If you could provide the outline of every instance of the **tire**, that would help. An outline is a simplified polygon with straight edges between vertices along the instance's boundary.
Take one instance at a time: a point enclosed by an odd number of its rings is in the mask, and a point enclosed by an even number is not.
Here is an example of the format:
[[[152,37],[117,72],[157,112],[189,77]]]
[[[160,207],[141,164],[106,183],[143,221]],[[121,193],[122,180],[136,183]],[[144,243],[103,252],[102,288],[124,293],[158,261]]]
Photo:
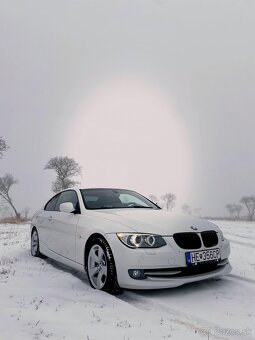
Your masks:
[[[39,242],[39,237],[38,232],[36,228],[33,228],[31,235],[31,255],[34,257],[41,257]]]
[[[104,238],[94,238],[88,246],[88,250],[86,258],[86,269],[88,277],[91,287],[95,289],[102,290],[111,294],[115,294],[119,292],[120,288],[118,284],[117,277],[116,269],[113,255],[110,247]]]

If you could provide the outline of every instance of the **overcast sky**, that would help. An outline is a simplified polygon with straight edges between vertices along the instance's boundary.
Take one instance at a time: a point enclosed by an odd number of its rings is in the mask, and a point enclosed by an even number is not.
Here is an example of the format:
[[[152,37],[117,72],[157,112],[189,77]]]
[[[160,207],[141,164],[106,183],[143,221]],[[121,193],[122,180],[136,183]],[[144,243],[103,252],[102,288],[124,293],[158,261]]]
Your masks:
[[[225,204],[238,202],[241,196],[255,193],[255,2],[251,0],[150,0],[94,1],[79,0],[7,1],[0,0],[0,134],[11,147],[0,163],[0,173],[12,172],[20,181],[12,191],[14,201],[20,210],[29,205],[33,213],[52,195],[51,182],[54,178],[54,173],[43,169],[50,157],[60,155],[73,157],[83,168],[82,187],[108,186],[134,189],[146,195],[153,193],[159,196],[166,192],[176,193],[178,210],[185,202],[195,208],[202,208],[202,215],[225,215]]]

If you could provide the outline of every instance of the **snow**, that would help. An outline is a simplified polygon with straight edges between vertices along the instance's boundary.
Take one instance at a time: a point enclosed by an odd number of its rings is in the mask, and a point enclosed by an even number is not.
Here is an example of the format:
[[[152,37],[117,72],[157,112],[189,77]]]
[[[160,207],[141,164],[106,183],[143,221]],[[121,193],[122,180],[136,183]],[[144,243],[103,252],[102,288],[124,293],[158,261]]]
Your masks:
[[[30,257],[30,234],[29,225],[0,225],[0,340],[17,339],[21,340],[38,339],[73,339],[96,340],[171,339],[255,339],[255,222],[213,221],[222,228],[225,235],[230,239],[232,251],[230,259],[233,269],[232,274],[220,280],[212,280],[195,283],[172,289],[149,291],[125,291],[119,295],[113,296],[90,288],[86,275],[80,274],[64,267],[49,259],[39,259]]]

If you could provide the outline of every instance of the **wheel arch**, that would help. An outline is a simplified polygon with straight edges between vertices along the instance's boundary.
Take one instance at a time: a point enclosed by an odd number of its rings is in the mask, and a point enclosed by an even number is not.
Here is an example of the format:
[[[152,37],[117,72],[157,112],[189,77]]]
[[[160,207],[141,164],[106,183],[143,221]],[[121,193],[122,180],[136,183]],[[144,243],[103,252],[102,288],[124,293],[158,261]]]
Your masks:
[[[97,238],[102,238],[108,243],[106,239],[102,234],[98,233],[94,233],[90,235],[85,244],[84,251],[84,268],[86,272],[87,268],[87,260],[89,248],[89,246],[92,241]]]
[[[112,294],[116,294],[120,292],[121,290],[120,285],[119,287],[118,281],[115,262],[111,247],[105,236],[100,233],[92,233],[94,234],[90,235],[86,242],[84,252],[84,268],[88,275],[89,280],[90,282],[89,274],[87,271],[87,262],[90,244],[93,240],[97,239],[101,239],[101,243],[103,243],[106,251],[105,256],[106,254],[108,264],[107,265],[109,272],[109,274],[107,274],[107,281],[102,289]],[[90,281],[91,286],[94,288],[91,283]]]

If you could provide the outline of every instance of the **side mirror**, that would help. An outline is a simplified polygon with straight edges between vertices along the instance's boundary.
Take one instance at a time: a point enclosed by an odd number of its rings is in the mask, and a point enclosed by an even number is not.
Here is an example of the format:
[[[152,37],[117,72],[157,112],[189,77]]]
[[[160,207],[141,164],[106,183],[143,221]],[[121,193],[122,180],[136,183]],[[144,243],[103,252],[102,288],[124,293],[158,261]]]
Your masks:
[[[60,204],[59,208],[60,212],[71,213],[72,213],[76,210],[75,209],[72,202],[66,202],[61,204]]]

